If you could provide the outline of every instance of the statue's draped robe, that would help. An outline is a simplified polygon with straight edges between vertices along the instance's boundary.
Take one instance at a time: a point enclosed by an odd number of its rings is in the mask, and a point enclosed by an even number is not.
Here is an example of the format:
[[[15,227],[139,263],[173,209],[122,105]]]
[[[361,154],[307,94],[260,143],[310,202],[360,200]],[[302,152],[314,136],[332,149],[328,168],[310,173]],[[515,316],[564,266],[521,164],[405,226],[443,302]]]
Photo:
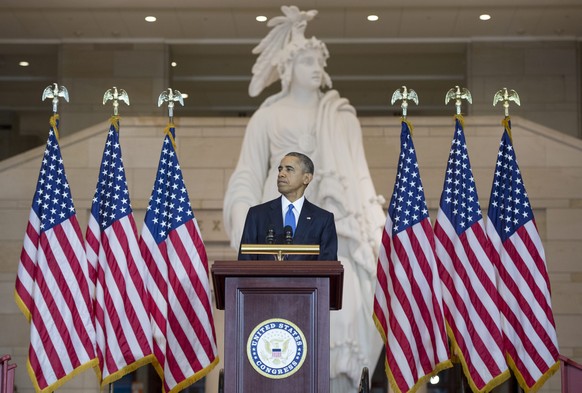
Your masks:
[[[315,165],[315,177],[306,190],[307,199],[319,206],[334,213],[338,237],[338,257],[344,267],[343,310],[331,312],[331,375],[333,392],[353,391],[358,385],[362,367],[366,366],[373,371],[382,348],[382,342],[372,319],[377,257],[382,231],[386,218],[381,205],[383,198],[377,196],[370,175],[363,148],[361,128],[353,107],[333,89],[322,96],[318,107],[311,111],[290,106],[279,101],[260,107],[249,121],[244,138],[238,164],[230,180],[224,202],[224,216],[225,228],[230,236],[233,247],[238,248],[243,222],[237,222],[232,208],[242,202],[247,208],[274,198],[278,196],[276,181],[280,161],[287,152],[296,151],[309,155]]]

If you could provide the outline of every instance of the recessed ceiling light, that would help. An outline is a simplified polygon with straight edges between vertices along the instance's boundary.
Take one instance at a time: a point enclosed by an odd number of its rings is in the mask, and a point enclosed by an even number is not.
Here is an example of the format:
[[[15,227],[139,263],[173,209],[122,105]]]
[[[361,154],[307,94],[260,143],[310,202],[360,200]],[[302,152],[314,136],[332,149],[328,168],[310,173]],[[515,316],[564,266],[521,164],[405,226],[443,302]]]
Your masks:
[[[174,67],[178,66],[177,65],[177,64],[174,60],[172,63],[171,61],[171,66]]]
[[[267,17],[263,15],[259,15],[258,17],[257,15],[255,19],[259,22],[265,22],[267,21]]]
[[[479,16],[479,19],[483,21],[486,21],[491,19],[491,16],[488,14],[483,14]]]
[[[372,15],[368,15],[367,18],[368,21],[375,21],[379,20],[379,19],[378,15],[370,14]]]
[[[28,61],[20,61],[19,64],[19,66],[24,67],[26,67],[30,65]]]
[[[148,22],[154,22],[158,19],[154,16],[146,16],[145,19]]]
[[[190,96],[186,93],[181,93],[183,99],[184,98],[185,99],[189,97]]]

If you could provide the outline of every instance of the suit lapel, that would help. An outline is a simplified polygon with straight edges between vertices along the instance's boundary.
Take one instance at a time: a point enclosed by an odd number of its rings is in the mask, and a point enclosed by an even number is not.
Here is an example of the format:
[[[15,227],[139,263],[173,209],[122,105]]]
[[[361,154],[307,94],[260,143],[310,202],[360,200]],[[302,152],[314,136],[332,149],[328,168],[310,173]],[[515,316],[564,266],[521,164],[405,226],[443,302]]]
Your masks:
[[[274,228],[276,233],[282,232],[283,224],[282,211],[282,207],[281,196],[271,202],[269,205],[270,209],[269,210],[269,221],[273,226],[273,230]]]
[[[309,231],[310,226],[312,225],[314,220],[313,215],[313,205],[306,199],[305,199],[298,222],[293,240],[295,244],[303,244],[305,236]]]

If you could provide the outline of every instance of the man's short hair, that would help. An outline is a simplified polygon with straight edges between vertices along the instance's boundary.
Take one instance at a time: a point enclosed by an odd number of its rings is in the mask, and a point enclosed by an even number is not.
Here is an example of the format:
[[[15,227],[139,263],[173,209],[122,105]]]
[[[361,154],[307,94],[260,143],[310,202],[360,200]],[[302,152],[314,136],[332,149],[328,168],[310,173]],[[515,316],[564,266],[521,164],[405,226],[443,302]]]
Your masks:
[[[298,158],[302,169],[304,173],[314,174],[314,165],[312,161],[307,155],[297,152],[290,152],[286,154],[286,156],[290,156]]]

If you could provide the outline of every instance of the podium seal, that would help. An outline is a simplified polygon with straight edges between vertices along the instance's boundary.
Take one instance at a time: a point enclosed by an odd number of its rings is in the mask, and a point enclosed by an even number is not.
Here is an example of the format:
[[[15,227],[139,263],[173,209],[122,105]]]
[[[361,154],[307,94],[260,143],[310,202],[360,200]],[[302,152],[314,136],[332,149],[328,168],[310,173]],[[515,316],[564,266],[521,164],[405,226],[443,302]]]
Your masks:
[[[275,379],[281,379],[289,377],[299,370],[303,364],[307,353],[307,346],[304,334],[295,324],[287,320],[279,318],[275,318],[261,322],[253,329],[248,338],[247,343],[247,356],[249,361],[255,370],[260,374],[268,378]]]

